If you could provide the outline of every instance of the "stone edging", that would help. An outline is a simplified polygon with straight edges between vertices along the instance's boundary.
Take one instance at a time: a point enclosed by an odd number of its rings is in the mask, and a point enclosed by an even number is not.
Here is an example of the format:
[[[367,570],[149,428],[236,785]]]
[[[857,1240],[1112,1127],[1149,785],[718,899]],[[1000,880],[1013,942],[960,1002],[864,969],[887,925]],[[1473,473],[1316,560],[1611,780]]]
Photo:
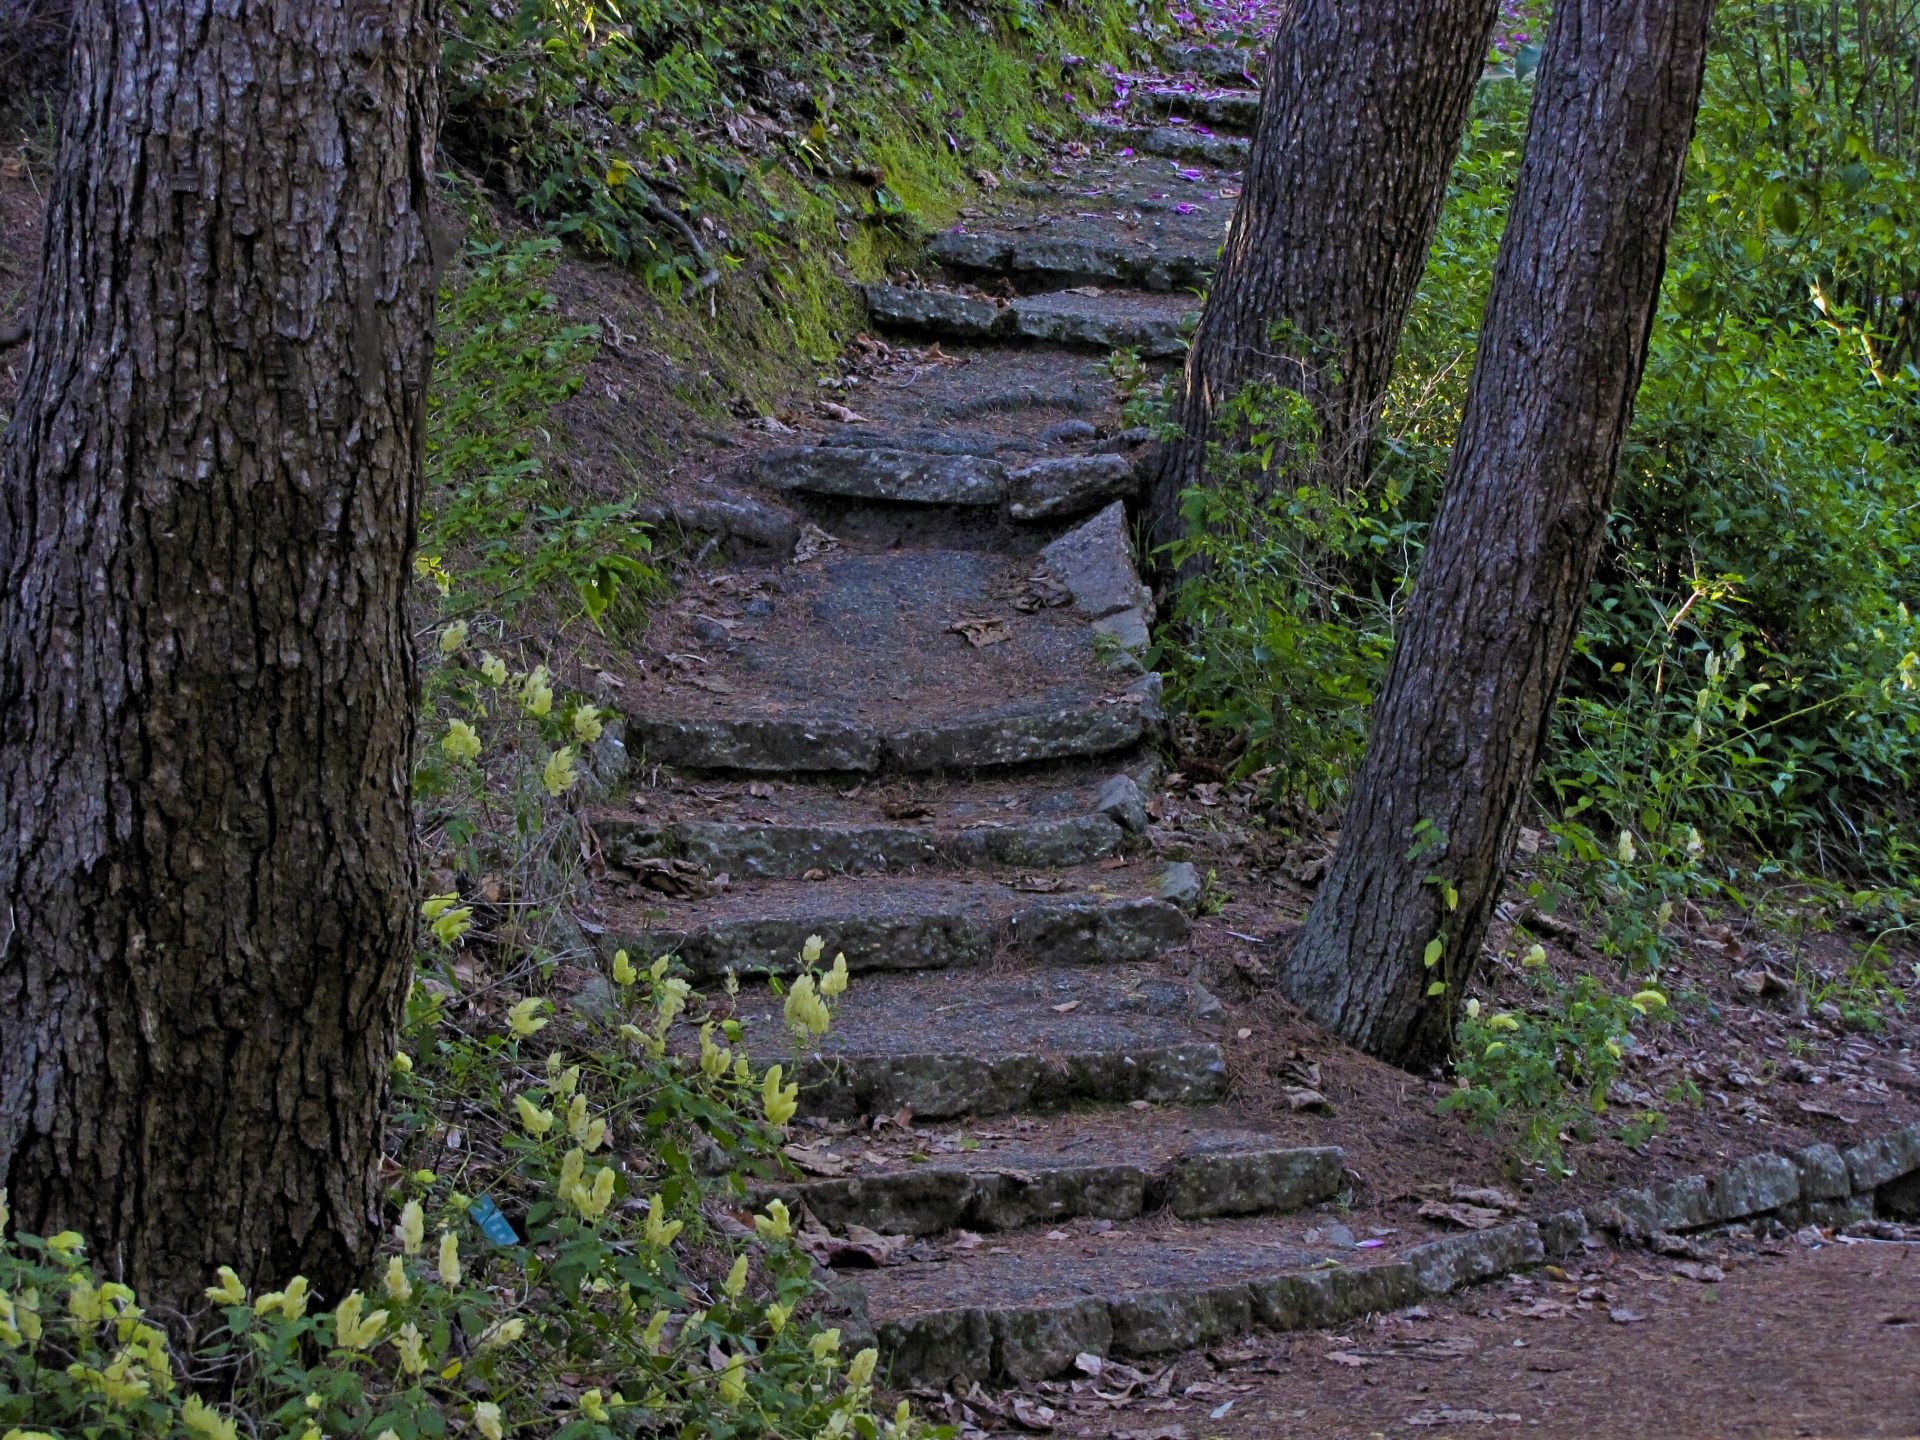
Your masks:
[[[1842,1224],[1873,1217],[1876,1199],[1897,1184],[1903,1211],[1919,1200],[1920,1148],[1920,1122],[1845,1150],[1822,1144],[1782,1154],[1757,1153],[1711,1176],[1692,1176],[1606,1197],[1583,1208],[1429,1242],[1377,1263],[1292,1273],[1218,1286],[1179,1287],[1023,1307],[970,1307],[928,1312],[871,1327],[855,1284],[836,1285],[841,1321],[864,1343],[878,1342],[895,1386],[945,1385],[952,1375],[1019,1383],[1064,1373],[1081,1352],[1130,1359],[1197,1349],[1249,1332],[1317,1329],[1404,1307],[1582,1251],[1597,1230],[1629,1243],[1768,1215],[1792,1225]]]

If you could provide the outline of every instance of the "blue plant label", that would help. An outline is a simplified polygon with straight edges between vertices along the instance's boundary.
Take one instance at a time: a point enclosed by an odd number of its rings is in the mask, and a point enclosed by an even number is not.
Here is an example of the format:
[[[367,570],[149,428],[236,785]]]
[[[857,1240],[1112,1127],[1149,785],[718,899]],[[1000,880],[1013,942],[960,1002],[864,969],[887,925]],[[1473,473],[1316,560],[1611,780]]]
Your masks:
[[[491,1198],[482,1196],[472,1204],[469,1212],[488,1241],[498,1246],[508,1246],[518,1244],[520,1239],[513,1227]]]

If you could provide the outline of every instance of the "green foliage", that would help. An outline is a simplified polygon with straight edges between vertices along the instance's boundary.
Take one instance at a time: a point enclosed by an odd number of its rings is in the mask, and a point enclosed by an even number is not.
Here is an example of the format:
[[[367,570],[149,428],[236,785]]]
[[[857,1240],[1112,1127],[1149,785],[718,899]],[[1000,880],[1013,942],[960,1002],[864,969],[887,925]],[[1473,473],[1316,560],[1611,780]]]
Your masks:
[[[435,380],[429,394],[427,504],[422,519],[421,549],[433,558],[457,551],[470,562],[459,567],[469,589],[461,597],[465,605],[510,608],[536,594],[572,593],[596,627],[619,600],[635,606],[660,588],[646,528],[634,518],[639,494],[611,503],[580,506],[567,493],[548,412],[575,393],[599,339],[596,326],[564,324],[555,297],[542,286],[557,260],[558,242],[532,239],[513,245],[476,243],[443,288]]]
[[[1534,1009],[1484,1013],[1479,1000],[1469,1001],[1460,1025],[1455,1070],[1460,1085],[1440,1100],[1441,1113],[1458,1113],[1489,1134],[1508,1124],[1518,1126],[1520,1153],[1533,1160],[1561,1170],[1561,1136],[1570,1129],[1581,1138],[1590,1138],[1595,1117],[1606,1112],[1606,1092],[1635,1042],[1634,1030],[1643,1020],[1666,1010],[1665,996],[1649,988],[1626,998],[1612,993],[1590,975],[1564,985],[1545,970],[1544,955],[1536,948],[1525,963],[1541,975],[1541,1003]],[[1651,1122],[1641,1116],[1634,1133],[1642,1141]]]

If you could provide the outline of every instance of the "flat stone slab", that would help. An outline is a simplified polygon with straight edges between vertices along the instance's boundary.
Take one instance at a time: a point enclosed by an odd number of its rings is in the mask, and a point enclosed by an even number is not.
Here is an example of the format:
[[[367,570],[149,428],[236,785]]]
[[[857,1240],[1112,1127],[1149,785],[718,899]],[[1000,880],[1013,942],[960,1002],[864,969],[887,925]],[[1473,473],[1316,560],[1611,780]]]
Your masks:
[[[1194,1020],[1192,988],[1145,974],[1082,969],[1038,968],[1009,974],[950,971],[861,977],[845,992],[832,1027],[800,1065],[802,1111],[827,1118],[896,1113],[903,1108],[928,1119],[1059,1109],[1081,1102],[1203,1103],[1223,1096],[1227,1075],[1218,1045]],[[758,991],[741,995],[737,1011],[752,1053],[763,1058],[792,1050],[779,999]]]
[[[1008,513],[1013,520],[1028,523],[1073,517],[1104,506],[1110,501],[1131,495],[1139,489],[1139,479],[1129,459],[1110,453],[1048,459],[1010,472]]]
[[[1006,490],[1006,470],[998,462],[974,455],[931,454],[911,451],[800,445],[764,451],[751,464],[759,481],[779,490],[899,503],[986,506],[1001,504]]]
[[[1017,1134],[977,1125],[965,1139],[972,1151],[938,1150],[918,1164],[896,1157],[877,1158],[860,1134],[791,1147],[789,1154],[816,1168],[848,1167],[846,1175],[761,1187],[763,1194],[803,1204],[834,1230],[856,1223],[887,1234],[933,1235],[958,1227],[980,1232],[1005,1232],[1077,1218],[1125,1221],[1165,1208],[1182,1219],[1291,1212],[1333,1197],[1342,1181],[1343,1152],[1337,1147],[1288,1147],[1209,1111],[1180,1108],[1028,1121]]]
[[[1203,1348],[1258,1330],[1300,1330],[1338,1325],[1369,1313],[1393,1310],[1544,1261],[1539,1229],[1531,1222],[1370,1253],[1334,1247],[1305,1219],[1220,1221],[1180,1230],[1153,1227],[1054,1241],[1032,1234],[1000,1248],[951,1251],[946,1261],[888,1268],[860,1279],[892,1385],[935,1383],[956,1372],[976,1377],[1022,1381],[1068,1372],[1080,1353],[1135,1359]]]
[[[1095,620],[1130,609],[1151,616],[1151,593],[1141,581],[1134,563],[1132,539],[1127,527],[1125,506],[1117,501],[1048,545],[1041,553],[1048,570],[1073,592],[1075,608]]]
[[[1219,46],[1182,44],[1163,47],[1161,54],[1164,67],[1171,72],[1185,72],[1220,81],[1241,81],[1257,78],[1262,58],[1252,51]]]
[[[1171,292],[1205,284],[1217,261],[1218,241],[1205,245],[1175,242],[1164,247],[1150,241],[1097,238],[1063,232],[1025,235],[988,231],[945,231],[932,238],[928,254],[934,262],[959,272],[1003,274],[1033,278],[1062,285],[1136,286],[1148,292]]]
[[[1202,163],[1224,169],[1243,167],[1247,162],[1250,152],[1250,142],[1242,137],[1214,135],[1189,127],[1162,126],[1129,132],[1127,137],[1135,147],[1146,153],[1168,158]]]
[[[1110,754],[1132,748],[1157,732],[1162,719],[1154,677],[1127,679],[1104,659],[1084,618],[1061,606],[1026,613],[1014,606],[1036,565],[1035,553],[903,548],[880,554],[836,553],[780,571],[780,593],[762,602],[761,617],[736,624],[724,642],[708,643],[663,621],[648,637],[652,651],[620,692],[632,762],[755,774],[959,771]],[[995,643],[973,646],[954,626],[971,618],[992,621]]]
[[[622,948],[635,956],[678,955],[698,981],[712,980],[731,970],[738,974],[789,973],[809,936],[819,935],[829,958],[843,952],[855,973],[979,968],[1009,944],[1037,964],[1111,966],[1146,962],[1189,941],[1191,924],[1180,910],[1151,897],[1037,896],[997,883],[875,876],[867,879],[752,884],[697,902],[661,900],[658,906],[616,908],[593,941],[606,961]]]
[[[1010,306],[1013,332],[1028,339],[1101,350],[1134,349],[1149,357],[1162,358],[1185,353],[1187,325],[1198,317],[1191,296],[1107,290],[1095,295],[1065,290],[1013,300]]]
[[[1009,334],[1013,326],[1012,312],[990,300],[918,288],[875,284],[861,287],[870,317],[875,323],[943,337],[980,340]]]
[[[1159,116],[1175,115],[1242,135],[1249,134],[1257,123],[1261,93],[1254,89],[1239,89],[1207,91],[1149,89],[1135,91],[1130,98],[1130,108],[1144,114]]]

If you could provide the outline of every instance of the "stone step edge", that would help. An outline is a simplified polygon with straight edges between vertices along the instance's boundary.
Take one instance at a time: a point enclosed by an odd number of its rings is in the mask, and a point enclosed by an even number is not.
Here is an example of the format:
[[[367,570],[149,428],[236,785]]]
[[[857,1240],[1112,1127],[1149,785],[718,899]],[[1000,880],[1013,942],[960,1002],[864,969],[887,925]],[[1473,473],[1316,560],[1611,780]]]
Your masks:
[[[1339,1325],[1370,1313],[1391,1311],[1546,1261],[1540,1228],[1529,1220],[1421,1244],[1392,1259],[1361,1265],[1278,1270],[1271,1275],[1219,1285],[1171,1286],[1027,1306],[972,1306],[926,1311],[871,1327],[892,1387],[944,1386],[955,1373],[974,1379],[1022,1383],[1068,1372],[1079,1354],[1130,1359],[1201,1349],[1255,1330],[1292,1331]]]
[[[828,953],[845,952],[852,973],[905,972],[985,967],[1004,946],[1016,946],[1035,962],[1053,965],[1117,965],[1147,962],[1189,942],[1192,922],[1177,905],[1150,896],[1108,900],[1041,900],[1000,917],[964,906],[933,905],[875,912],[821,913],[793,918],[770,916],[723,919],[684,928],[634,928],[596,923],[590,934],[595,947],[608,961],[623,948],[637,956],[678,955],[696,980],[718,979],[730,969],[740,976],[789,973],[808,937],[819,934]]]
[[[1618,1192],[1581,1208],[1429,1242],[1377,1264],[1282,1274],[1232,1285],[1181,1287],[1025,1307],[968,1307],[924,1312],[874,1327],[865,1315],[864,1296],[842,1286],[839,1297],[853,1306],[851,1321],[879,1347],[895,1387],[943,1383],[953,1374],[1018,1383],[1064,1373],[1079,1353],[1140,1357],[1195,1349],[1257,1329],[1300,1330],[1332,1326],[1582,1253],[1597,1228],[1627,1245],[1775,1213],[1786,1223],[1846,1223],[1870,1217],[1883,1192],[1900,1185],[1904,1204],[1920,1203],[1920,1195],[1905,1195],[1920,1176],[1920,1121],[1841,1150],[1828,1144],[1754,1154],[1719,1172]]]
[[[999,864],[1017,868],[1053,868],[1098,862],[1121,852],[1128,828],[1103,811],[1084,814],[975,825],[962,828],[917,827],[907,822],[794,823],[739,821],[602,822],[594,827],[610,860],[682,857],[740,877],[795,880],[818,868],[832,873],[944,866],[954,868]]]
[[[830,1228],[855,1223],[886,1234],[932,1235],[959,1228],[982,1232],[1002,1232],[1075,1218],[1128,1220],[1166,1208],[1183,1220],[1254,1214],[1284,1214],[1332,1198],[1341,1187],[1345,1153],[1338,1146],[1245,1148],[1187,1153],[1153,1166],[1117,1161],[1017,1168],[943,1163],[855,1176],[756,1186],[756,1206],[776,1196],[795,1208],[803,1204]]]

